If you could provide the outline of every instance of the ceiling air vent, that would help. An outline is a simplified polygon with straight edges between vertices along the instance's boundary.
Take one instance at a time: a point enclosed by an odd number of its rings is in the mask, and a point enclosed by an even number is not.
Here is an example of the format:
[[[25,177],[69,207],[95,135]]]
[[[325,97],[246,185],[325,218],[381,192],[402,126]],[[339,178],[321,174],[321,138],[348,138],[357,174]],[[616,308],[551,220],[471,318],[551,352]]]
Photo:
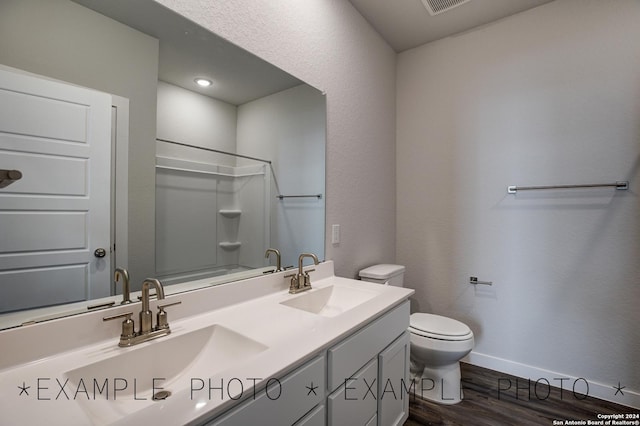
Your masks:
[[[434,16],[448,11],[454,9],[454,8],[470,1],[471,0],[421,0],[424,5],[430,14]]]

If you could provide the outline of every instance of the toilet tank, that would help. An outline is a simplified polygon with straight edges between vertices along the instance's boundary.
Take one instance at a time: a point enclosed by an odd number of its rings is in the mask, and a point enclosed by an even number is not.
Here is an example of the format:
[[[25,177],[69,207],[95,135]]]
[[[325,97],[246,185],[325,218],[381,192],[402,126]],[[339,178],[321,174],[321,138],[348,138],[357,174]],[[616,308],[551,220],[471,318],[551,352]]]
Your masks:
[[[361,280],[369,282],[402,287],[405,268],[403,265],[385,264],[379,264],[371,266],[360,271],[359,274]]]

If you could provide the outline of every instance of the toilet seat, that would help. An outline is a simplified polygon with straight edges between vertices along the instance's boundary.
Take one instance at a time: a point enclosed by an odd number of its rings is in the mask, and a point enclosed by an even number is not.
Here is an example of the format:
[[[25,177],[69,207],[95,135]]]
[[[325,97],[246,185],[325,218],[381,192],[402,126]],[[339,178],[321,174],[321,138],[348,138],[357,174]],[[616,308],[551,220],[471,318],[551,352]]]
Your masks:
[[[409,331],[414,334],[425,337],[441,340],[458,341],[466,340],[473,338],[473,334],[467,325],[459,321],[449,318],[437,315],[424,313],[415,313],[410,315],[410,322]]]

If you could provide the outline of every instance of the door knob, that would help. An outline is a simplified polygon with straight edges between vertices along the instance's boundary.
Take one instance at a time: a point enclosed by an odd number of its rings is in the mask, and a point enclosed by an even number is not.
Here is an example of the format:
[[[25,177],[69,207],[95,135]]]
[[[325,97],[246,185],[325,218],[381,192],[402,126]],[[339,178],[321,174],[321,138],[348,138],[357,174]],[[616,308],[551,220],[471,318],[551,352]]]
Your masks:
[[[21,179],[22,177],[22,172],[18,170],[12,170],[0,169],[0,188],[3,188]]]
[[[94,256],[98,258],[102,258],[106,256],[106,250],[103,248],[99,248],[94,251]]]

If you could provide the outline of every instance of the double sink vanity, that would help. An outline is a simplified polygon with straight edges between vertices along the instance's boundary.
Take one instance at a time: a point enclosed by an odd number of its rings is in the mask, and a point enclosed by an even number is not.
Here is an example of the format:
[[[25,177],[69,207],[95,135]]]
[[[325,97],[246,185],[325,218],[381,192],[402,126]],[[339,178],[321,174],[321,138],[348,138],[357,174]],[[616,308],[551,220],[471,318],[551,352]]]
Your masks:
[[[151,307],[182,302],[169,309],[170,334],[124,348],[117,345],[122,329],[120,321],[104,321],[105,316],[130,318],[127,313],[139,309],[139,304],[129,304],[101,311],[0,331],[0,342],[3,354],[0,360],[0,408],[2,424],[97,425],[115,424],[230,425],[262,424],[331,425],[401,425],[407,417],[411,383],[408,373],[409,355],[409,297],[414,290],[373,284],[334,276],[333,262],[327,261],[314,266],[312,289],[290,295],[287,270],[223,285],[168,296],[162,301],[150,301]]]

